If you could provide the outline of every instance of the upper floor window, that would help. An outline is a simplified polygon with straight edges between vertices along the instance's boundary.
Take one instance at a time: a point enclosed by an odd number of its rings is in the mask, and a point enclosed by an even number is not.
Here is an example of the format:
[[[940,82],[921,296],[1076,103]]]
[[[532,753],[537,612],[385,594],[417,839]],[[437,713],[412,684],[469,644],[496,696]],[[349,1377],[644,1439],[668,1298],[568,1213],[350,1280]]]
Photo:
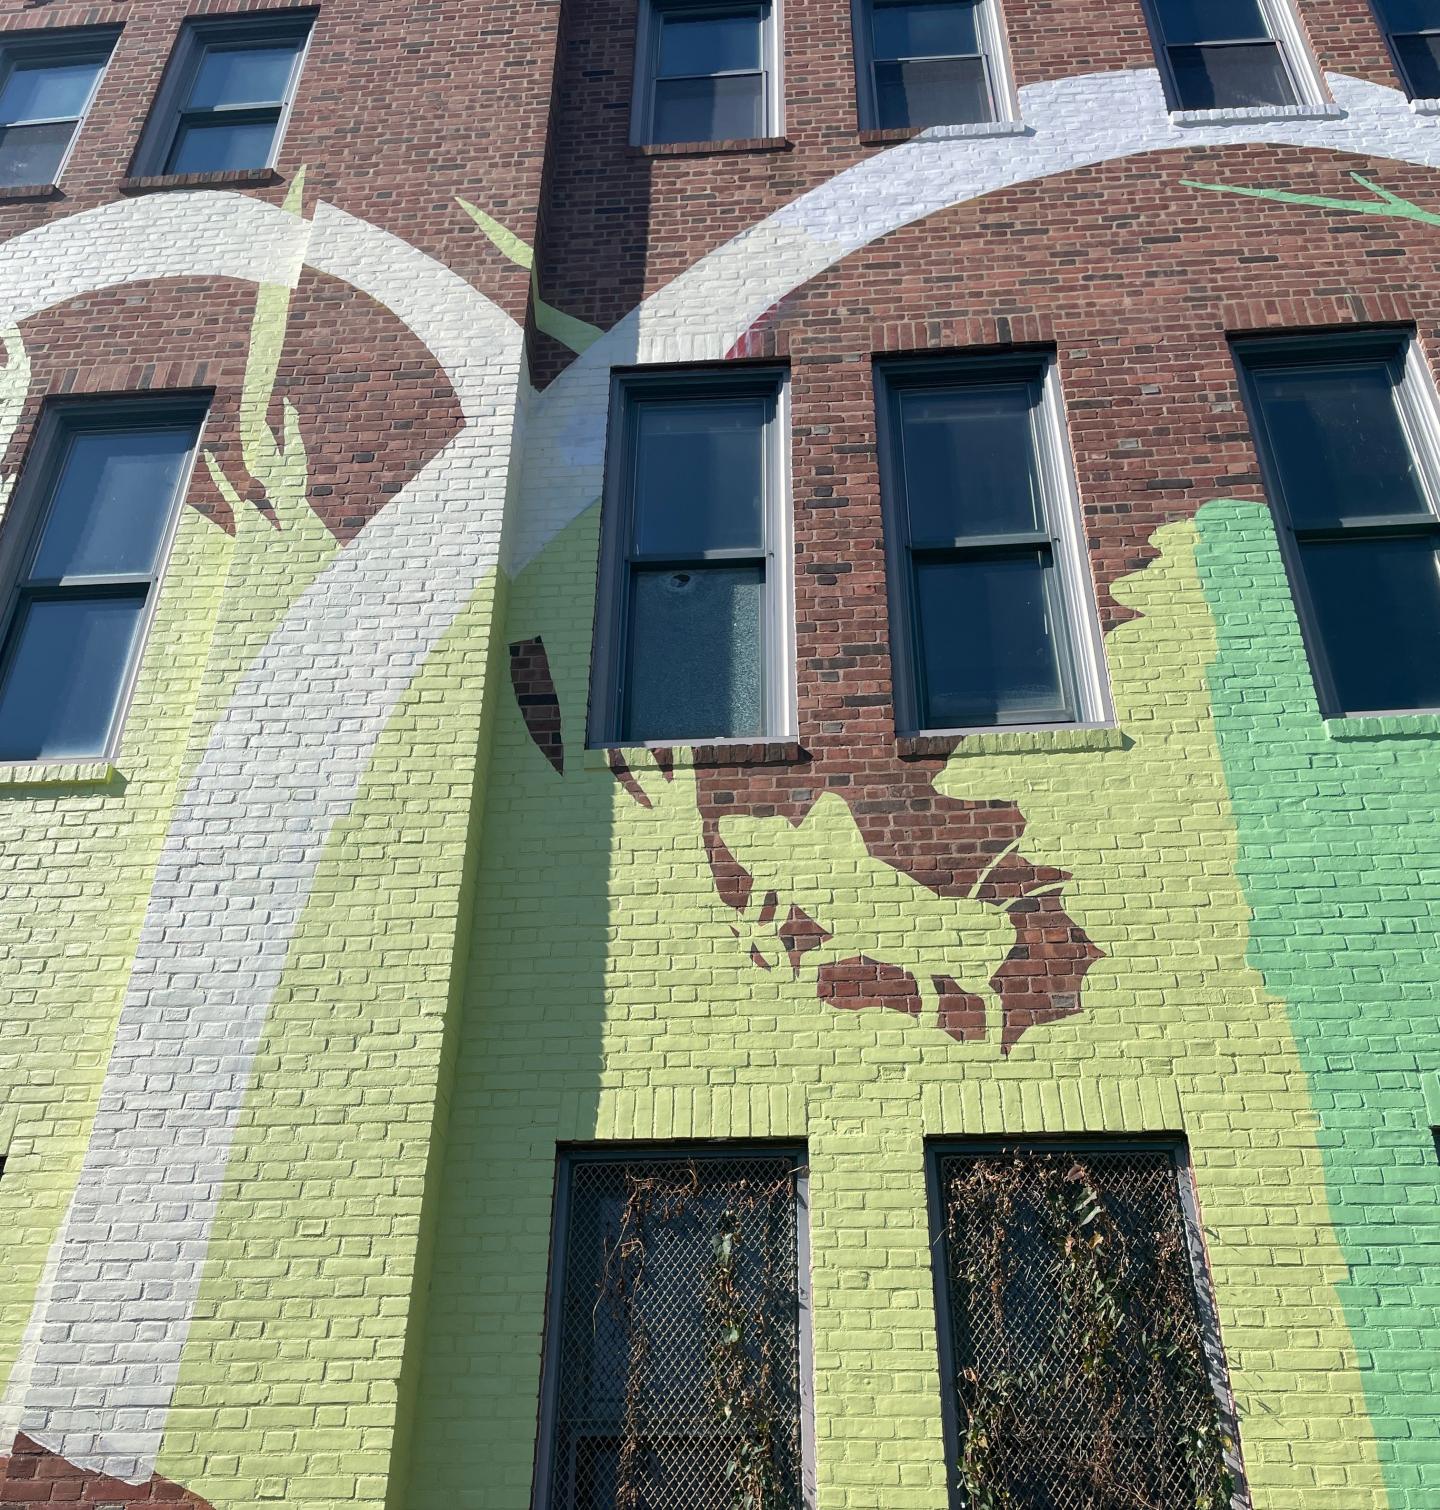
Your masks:
[[[0,188],[57,183],[80,125],[91,105],[117,36],[112,32],[55,33],[16,37],[0,42]]]
[[[633,141],[657,144],[763,138],[777,133],[778,112],[775,25],[771,0],[734,4],[697,3],[693,0],[643,0],[640,28]]]
[[[1159,55],[1175,109],[1221,109],[1260,106],[1291,106],[1311,82],[1298,62],[1301,45],[1285,0],[1148,0]]]
[[[1440,7],[1435,0],[1376,0],[1381,20],[1406,88],[1412,98],[1427,99],[1440,98]]]
[[[879,367],[883,491],[886,506],[897,724],[904,732],[1099,721],[1107,716],[1091,583],[1082,550],[1054,364],[1044,353],[1019,354],[946,362],[900,362]]]
[[[1417,347],[1401,334],[1368,332],[1309,340],[1293,338],[1236,343],[1257,428],[1257,439],[1324,711],[1330,715],[1440,710],[1440,459],[1434,390]]]
[[[813,1503],[805,1465],[808,1416],[802,1397],[808,1366],[808,1316],[804,1173],[798,1154],[787,1150],[681,1152],[671,1148],[648,1155],[577,1152],[562,1156],[557,1195],[536,1510],[597,1510],[624,1505],[708,1510],[723,1506],[802,1508]]]
[[[308,15],[188,22],[184,28],[139,151],[135,171],[141,174],[182,174],[261,169],[273,166],[295,91],[312,22]]]
[[[790,732],[792,636],[782,433],[783,382],[780,373],[745,371],[620,378],[612,419],[591,710],[592,741],[599,743],[783,737]]]
[[[940,1146],[931,1153],[932,1213],[946,1431],[956,1468],[953,1502],[958,1507],[1011,1504],[1065,1510],[1102,1506],[1208,1507],[1248,1504],[1240,1487],[1234,1415],[1184,1149],[1156,1144],[1038,1144]]]
[[[859,0],[856,10],[856,38],[862,125],[869,128],[920,127],[948,124],[985,122],[1008,116],[1010,96],[995,0]]]
[[[204,406],[191,402],[161,407],[149,402],[117,401],[46,414],[35,458],[27,468],[2,541],[8,592],[0,642],[0,760],[92,758],[110,753],[196,446]]]

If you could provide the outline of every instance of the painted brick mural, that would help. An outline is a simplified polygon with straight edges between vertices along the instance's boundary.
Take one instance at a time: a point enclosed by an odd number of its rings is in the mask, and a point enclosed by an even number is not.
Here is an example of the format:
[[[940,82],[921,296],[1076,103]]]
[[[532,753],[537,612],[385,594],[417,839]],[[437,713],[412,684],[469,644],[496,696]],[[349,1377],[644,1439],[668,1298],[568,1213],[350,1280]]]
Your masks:
[[[1297,0],[1288,44],[1315,58],[1314,98],[1292,106],[1172,112],[1141,0],[1006,0],[1015,121],[917,130],[860,128],[850,0],[789,0],[777,21],[784,108],[764,137],[633,146],[640,8],[631,0],[334,0],[281,14],[309,34],[269,166],[177,174],[144,154],[176,84],[182,22],[275,22],[251,1],[0,4],[0,112],[15,63],[98,27],[113,49],[55,182],[0,190],[0,589],[10,614],[53,415],[122,396],[203,404],[205,420],[118,737],[91,756],[0,764],[0,1504],[577,1508],[534,1487],[555,1439],[542,1407],[555,1340],[557,1158],[573,1150],[799,1149],[805,1176],[807,1486],[789,1494],[741,1463],[709,1510],[922,1510],[1025,1503],[983,1482],[984,1453],[948,1419],[929,1150],[971,1140],[1184,1140],[1222,1359],[1224,1489],[1165,1497],[1100,1476],[1073,1504],[1103,1510],[1431,1510],[1440,1500],[1439,714],[1324,717],[1229,340],[1348,330],[1409,333],[1427,373],[1440,353],[1440,115],[1406,95],[1369,0]],[[899,734],[874,366],[878,358],[1052,352],[1109,707],[1075,726]],[[603,515],[614,502],[616,372],[780,372],[795,719],[772,738],[634,745],[589,739]],[[622,1450],[616,1482],[583,1503],[635,1510],[645,1501]]]

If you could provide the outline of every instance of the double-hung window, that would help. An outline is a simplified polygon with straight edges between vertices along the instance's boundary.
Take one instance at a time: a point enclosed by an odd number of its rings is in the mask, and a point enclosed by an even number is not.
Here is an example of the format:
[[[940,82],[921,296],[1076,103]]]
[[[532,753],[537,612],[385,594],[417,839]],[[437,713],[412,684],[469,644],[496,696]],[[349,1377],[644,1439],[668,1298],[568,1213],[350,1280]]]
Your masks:
[[[617,378],[607,478],[591,727],[592,742],[600,744],[785,737],[790,733],[792,638],[782,427],[783,376],[772,370]]]
[[[1237,342],[1263,464],[1324,712],[1333,715],[1440,710],[1440,476],[1435,395],[1414,341],[1396,332],[1363,332],[1315,340],[1299,338]]]
[[[1185,1507],[1244,1504],[1233,1409],[1202,1245],[1185,1149],[1161,1142],[1117,1143],[932,1146],[929,1168],[946,1433],[955,1470],[955,1510],[1001,1503],[1066,1510],[1118,1505]]]
[[[1019,354],[954,362],[900,362],[877,366],[897,717],[902,732],[1103,721],[1107,715],[1090,579],[1081,545],[1056,375],[1048,354]]]
[[[273,165],[294,96],[313,17],[305,15],[188,22],[183,30],[137,158],[136,172],[143,174],[182,174],[263,169]]]
[[[166,406],[120,401],[45,416],[37,456],[22,482],[1,543],[13,564],[0,644],[0,761],[104,757],[112,747],[196,447],[204,406],[196,402]]]
[[[562,1156],[559,1173],[535,1510],[607,1510],[622,1505],[711,1510],[724,1506],[805,1507],[813,1503],[808,1457],[808,1312],[804,1169],[798,1152],[773,1148],[745,1153],[711,1148],[686,1154],[671,1148],[649,1154],[577,1151]]]
[[[1411,97],[1419,99],[1440,99],[1440,5],[1434,0],[1376,0],[1379,15],[1402,78]]]
[[[778,132],[777,51],[772,0],[733,4],[698,3],[694,0],[642,0],[633,136],[636,143],[665,144],[763,138]]]
[[[937,125],[988,122],[1008,115],[1010,94],[995,0],[857,0],[855,15],[862,126],[870,128],[925,127]]]
[[[1282,9],[1289,0],[1149,0],[1152,26],[1174,109],[1193,110],[1296,105],[1301,92],[1314,93],[1299,54],[1301,45],[1291,16]]]
[[[13,38],[0,45],[0,187],[51,185],[58,180],[80,126],[89,109],[116,40],[115,31],[91,32]]]

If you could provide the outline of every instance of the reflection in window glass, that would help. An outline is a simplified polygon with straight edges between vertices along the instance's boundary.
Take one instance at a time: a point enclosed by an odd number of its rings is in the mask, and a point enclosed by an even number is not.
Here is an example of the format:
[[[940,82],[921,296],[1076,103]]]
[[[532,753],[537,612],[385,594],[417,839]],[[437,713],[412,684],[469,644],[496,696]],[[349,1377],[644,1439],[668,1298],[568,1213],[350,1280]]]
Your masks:
[[[778,686],[772,623],[777,606],[772,565],[776,528],[775,470],[777,384],[772,376],[707,388],[680,378],[672,388],[649,382],[625,389],[622,441],[611,462],[624,486],[612,486],[606,512],[607,558],[617,578],[602,585],[602,632],[613,637],[609,667],[594,699],[601,740],[646,742],[763,737],[772,732],[772,706]]]
[[[1407,89],[1412,98],[1431,99],[1440,97],[1440,9],[1433,0],[1381,0],[1380,12]]]
[[[55,44],[45,50],[0,47],[0,165],[0,187],[52,183],[57,179],[73,139],[95,91],[112,46],[108,40],[97,44],[93,36],[67,44]]]
[[[1227,109],[1262,106],[1286,106],[1296,103],[1295,87],[1282,47],[1273,35],[1260,0],[1152,0],[1152,11],[1172,83],[1176,106],[1185,109]]]
[[[198,417],[171,424],[134,424],[122,431],[113,417],[65,424],[49,452],[36,463],[49,474],[34,500],[38,529],[13,595],[9,624],[0,643],[0,761],[95,757],[105,753],[138,647],[138,639],[198,432]]]
[[[767,117],[768,75],[766,33],[770,23],[770,6],[743,6],[720,12],[654,1],[651,11],[653,33],[644,140],[656,143],[747,139],[765,136],[770,128]]]
[[[981,15],[983,0],[870,0],[870,55],[875,125],[882,129],[906,126],[916,127],[991,120],[995,113]]]
[[[895,661],[902,683],[907,662],[911,675],[897,691],[902,720],[908,703],[915,728],[931,730],[1072,722],[1081,716],[1082,691],[1076,672],[1060,522],[1066,500],[1051,495],[1056,468],[1043,464],[1045,385],[1040,359],[967,364],[942,382],[897,367],[886,379],[891,422],[889,480],[897,495],[890,499],[895,623],[907,627]]]
[[[243,105],[282,104],[286,98],[291,75],[301,42],[297,39],[282,46],[247,48],[235,47],[217,48],[207,51],[201,62],[188,102],[189,108],[212,108]]]
[[[1290,541],[1290,565],[1306,608],[1307,637],[1329,711],[1354,714],[1440,708],[1440,519],[1434,508],[1425,414],[1410,391],[1404,342],[1365,338],[1370,351],[1360,354],[1355,341],[1337,341],[1329,348],[1282,343],[1237,348],[1249,375],[1277,516]],[[1303,351],[1303,363],[1286,357]]]

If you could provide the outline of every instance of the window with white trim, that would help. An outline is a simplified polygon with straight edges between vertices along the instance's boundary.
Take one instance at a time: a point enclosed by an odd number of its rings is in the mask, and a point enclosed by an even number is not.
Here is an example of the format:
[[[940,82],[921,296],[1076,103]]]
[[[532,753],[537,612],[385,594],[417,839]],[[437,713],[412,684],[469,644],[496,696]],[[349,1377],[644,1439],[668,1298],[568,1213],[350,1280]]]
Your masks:
[[[533,1503],[537,1510],[610,1510],[621,1505],[693,1510],[746,1506],[804,1510],[815,1503],[810,1448],[809,1270],[804,1157],[795,1149],[675,1148],[652,1150],[576,1150],[560,1155],[538,1467]]]
[[[773,0],[725,4],[707,0],[642,0],[637,47],[636,89],[631,140],[638,144],[665,144],[765,138],[779,133],[778,51]]]
[[[272,168],[294,98],[314,17],[304,13],[186,22],[136,158],[135,172],[140,175],[186,174]]]
[[[861,125],[868,130],[988,122],[1013,118],[1012,96],[996,0],[856,0],[854,15]]]
[[[1081,539],[1053,356],[1036,351],[998,356],[953,360],[909,360],[877,364],[883,497],[885,505],[897,724],[902,733],[1101,722],[1109,716],[1089,570]]]
[[[7,558],[9,587],[0,640],[0,760],[99,758],[111,753],[194,457],[204,410],[201,401],[120,401],[51,410],[44,418],[35,456],[21,482],[0,546]]]
[[[1324,712],[1332,716],[1440,710],[1440,454],[1435,389],[1414,340],[1399,332],[1370,332],[1235,342],[1252,414],[1261,459]]]
[[[1172,108],[1184,110],[1230,109],[1265,106],[1283,107],[1320,102],[1319,87],[1310,68],[1288,0],[1147,0],[1149,17]]]
[[[790,587],[788,506],[784,481],[783,374],[774,369],[629,376],[617,378],[611,423],[591,715],[592,743],[678,742],[788,737],[793,719],[793,616]]]
[[[15,36],[0,42],[0,187],[51,185],[58,181],[81,125],[92,103],[119,33],[109,30]]]
[[[1375,0],[1380,21],[1386,35],[1399,72],[1411,97],[1417,99],[1440,99],[1440,7],[1435,0]]]

